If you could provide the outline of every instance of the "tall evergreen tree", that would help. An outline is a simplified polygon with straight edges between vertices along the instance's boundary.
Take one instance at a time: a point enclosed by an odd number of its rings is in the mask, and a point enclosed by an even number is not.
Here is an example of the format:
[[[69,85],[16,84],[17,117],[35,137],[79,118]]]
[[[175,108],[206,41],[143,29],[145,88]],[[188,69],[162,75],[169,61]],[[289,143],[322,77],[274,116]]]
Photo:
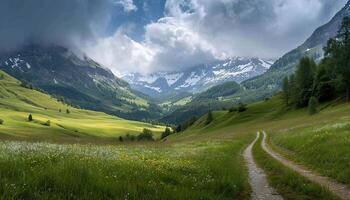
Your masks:
[[[317,109],[318,105],[318,100],[314,97],[313,96],[309,99],[308,106],[308,110],[310,115],[314,115],[315,114],[318,112],[318,107]]]
[[[335,81],[334,82],[335,78],[334,75],[330,66],[327,62],[327,59],[324,59],[319,65],[315,76],[314,85],[315,96],[319,99],[320,102],[322,102],[330,100],[335,97],[336,93],[336,89],[334,85]]]
[[[207,125],[209,125],[213,120],[213,116],[212,111],[209,111],[207,115],[206,124]]]
[[[333,69],[335,70],[337,82],[336,87],[341,89],[342,87],[345,92],[347,101],[350,101],[350,17],[344,17],[341,27],[338,32],[337,36],[334,38],[329,40],[327,45],[324,50],[325,50],[325,55]]]
[[[313,92],[313,86],[314,78],[316,67],[316,63],[311,59],[307,57],[301,59],[296,72],[295,83],[296,81],[296,86],[297,94],[296,92],[297,107],[304,107],[308,105],[308,102]]]
[[[288,77],[285,77],[283,81],[282,89],[283,95],[286,105],[289,105],[290,101],[290,97],[291,91],[290,83]]]
[[[291,74],[293,75],[290,75],[289,79],[290,93],[290,101],[289,99],[290,105],[296,105],[297,101],[297,97],[296,96],[297,92],[296,87],[295,74]]]

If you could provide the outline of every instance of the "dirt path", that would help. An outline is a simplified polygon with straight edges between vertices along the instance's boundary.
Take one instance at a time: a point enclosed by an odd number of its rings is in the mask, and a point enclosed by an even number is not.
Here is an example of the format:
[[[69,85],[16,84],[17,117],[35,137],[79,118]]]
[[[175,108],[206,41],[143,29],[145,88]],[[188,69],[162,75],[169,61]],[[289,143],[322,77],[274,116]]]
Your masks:
[[[274,189],[270,187],[267,181],[265,173],[257,166],[253,158],[252,151],[252,149],[254,145],[257,141],[259,139],[260,133],[257,133],[257,136],[255,140],[248,146],[244,152],[244,157],[247,164],[248,169],[249,173],[249,182],[251,186],[252,190],[251,199],[254,200],[284,200],[281,196],[276,193]]]
[[[309,170],[305,167],[294,163],[286,159],[280,155],[271,150],[266,143],[266,132],[263,132],[262,148],[270,155],[277,160],[286,166],[297,172],[303,176],[316,183],[317,183],[322,186],[327,188],[336,195],[342,199],[346,200],[350,200],[350,189],[347,185],[341,184],[327,177],[322,176],[317,174],[316,173]]]

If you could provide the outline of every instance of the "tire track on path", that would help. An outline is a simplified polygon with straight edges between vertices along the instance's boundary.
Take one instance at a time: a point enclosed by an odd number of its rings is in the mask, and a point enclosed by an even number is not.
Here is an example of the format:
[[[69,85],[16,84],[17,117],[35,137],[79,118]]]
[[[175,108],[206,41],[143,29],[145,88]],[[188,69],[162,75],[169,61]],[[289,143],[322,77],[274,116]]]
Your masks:
[[[268,183],[266,178],[266,174],[263,171],[263,170],[258,167],[253,158],[252,151],[252,149],[254,145],[258,140],[260,136],[260,134],[258,131],[256,139],[245,149],[244,153],[244,157],[247,164],[249,175],[249,183],[252,189],[251,199],[254,200],[283,200],[283,199]]]
[[[328,189],[334,194],[342,199],[346,200],[350,200],[350,190],[349,186],[339,183],[332,179],[328,177],[322,176],[310,170],[303,166],[286,159],[279,154],[275,152],[270,148],[268,146],[266,142],[267,133],[264,130],[263,135],[262,146],[263,150],[267,152],[272,157],[280,162],[284,165],[310,180]]]

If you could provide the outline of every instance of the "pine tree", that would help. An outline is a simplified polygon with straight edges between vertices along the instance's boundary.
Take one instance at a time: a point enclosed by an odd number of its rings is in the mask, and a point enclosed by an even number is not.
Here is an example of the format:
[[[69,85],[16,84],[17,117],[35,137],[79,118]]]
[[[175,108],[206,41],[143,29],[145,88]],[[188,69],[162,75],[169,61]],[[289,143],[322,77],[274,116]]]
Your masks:
[[[171,132],[170,128],[166,127],[165,131],[162,133],[161,138],[162,139],[163,139],[169,136],[170,134],[171,136]]]
[[[213,115],[211,111],[209,111],[207,115],[207,118],[205,124],[208,125],[213,121]]]
[[[314,89],[315,93],[314,93],[321,103],[322,102],[330,100],[336,96],[336,92],[335,94],[336,89],[334,85],[335,81],[334,82],[335,78],[333,75],[332,70],[329,64],[327,63],[327,59],[324,59],[319,65],[316,74],[314,82]]]
[[[337,79],[336,86],[338,89],[344,88],[345,93],[347,101],[350,101],[350,17],[345,17],[340,28],[336,37],[329,40],[325,49],[325,57],[328,59],[329,63],[335,71],[336,75],[336,81]]]
[[[288,77],[285,77],[283,81],[282,89],[283,95],[283,97],[285,101],[286,105],[289,105],[290,101],[290,97],[291,91],[290,83]]]
[[[298,94],[296,87],[295,74],[292,74],[289,78],[290,94],[290,101],[289,99],[290,105],[294,105],[294,107],[297,103],[297,92]]]
[[[308,110],[310,115],[314,115],[314,114],[318,113],[318,107],[317,109],[318,105],[318,100],[314,97],[312,96],[309,100],[308,106]]]
[[[306,57],[301,59],[296,72],[295,82],[296,84],[296,101],[297,107],[304,107],[308,105],[308,102],[313,92],[313,86],[316,67],[316,63],[311,59]]]
[[[29,114],[28,118],[28,122],[29,120],[30,122],[34,120],[33,119],[32,114]]]

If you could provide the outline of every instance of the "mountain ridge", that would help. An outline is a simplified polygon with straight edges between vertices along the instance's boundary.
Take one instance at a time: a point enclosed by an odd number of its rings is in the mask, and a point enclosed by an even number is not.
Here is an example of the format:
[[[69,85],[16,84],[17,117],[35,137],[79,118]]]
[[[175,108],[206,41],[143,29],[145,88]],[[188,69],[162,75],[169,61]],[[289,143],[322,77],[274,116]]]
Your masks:
[[[138,120],[155,117],[148,109],[150,106],[146,100],[133,92],[128,83],[116,77],[112,72],[91,59],[85,56],[81,58],[68,49],[60,46],[45,46],[33,44],[23,47],[15,51],[0,54],[0,69],[20,80],[26,82],[51,94],[57,96],[62,97],[71,104],[87,109],[104,112],[128,119],[136,119]]]
[[[121,77],[123,79],[130,83],[131,87],[146,94],[154,96],[168,95],[169,93],[184,92],[190,93],[190,94],[202,92],[212,87],[228,81],[234,81],[239,83],[247,79],[264,73],[273,64],[273,60],[254,58],[233,57],[228,59],[217,61],[210,63],[199,65],[183,71],[173,72],[158,72],[147,75],[143,75],[136,73],[127,74]]]

